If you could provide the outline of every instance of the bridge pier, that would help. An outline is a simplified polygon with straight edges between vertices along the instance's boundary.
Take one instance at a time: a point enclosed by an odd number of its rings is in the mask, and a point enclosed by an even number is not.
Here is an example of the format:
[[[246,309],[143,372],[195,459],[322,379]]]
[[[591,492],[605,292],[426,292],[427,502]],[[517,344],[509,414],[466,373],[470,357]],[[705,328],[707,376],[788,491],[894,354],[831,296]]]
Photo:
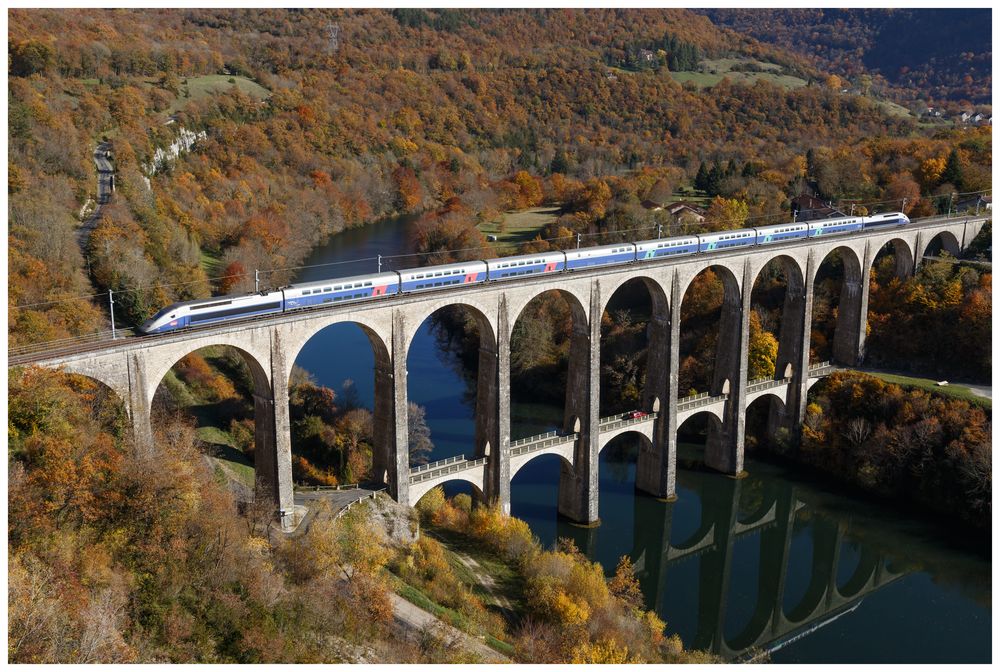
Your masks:
[[[407,348],[404,315],[400,309],[394,308],[392,320],[392,419],[394,433],[390,447],[387,468],[387,488],[390,495],[398,502],[411,507],[417,503],[409,501],[409,459],[407,365]]]
[[[127,409],[131,420],[135,450],[138,455],[150,456],[154,448],[154,441],[151,421],[152,401],[155,388],[152,393],[147,378],[147,359],[141,351],[130,353],[126,361],[128,381]]]
[[[483,342],[484,334],[480,333],[479,379],[477,386],[476,441],[477,457],[485,453],[488,445],[489,451],[485,472],[484,496],[488,503],[498,505],[505,516],[510,514],[510,493],[511,483],[510,454],[510,322],[506,294],[501,294],[498,306],[496,341],[485,346]]]
[[[785,264],[786,289],[776,361],[775,379],[783,378],[786,367],[791,366],[791,377],[784,405],[771,403],[768,421],[768,435],[771,442],[780,439],[783,432],[788,445],[796,445],[801,432],[801,423],[805,413],[809,365],[810,338],[813,302],[813,273],[814,255],[811,251],[807,257],[804,279],[798,268],[789,263]]]
[[[723,422],[719,426],[710,423],[705,456],[706,465],[718,471],[735,476],[743,472],[745,431],[746,389],[748,374],[749,315],[753,280],[749,261],[745,261],[741,287],[737,287],[734,283],[724,282],[725,289],[717,348],[713,387],[713,393],[722,394],[728,381],[729,397],[725,405]]]
[[[590,525],[599,522],[598,489],[598,460],[599,450],[600,320],[602,315],[599,280],[593,279],[590,288],[590,306],[587,316],[574,315],[570,349],[564,429],[571,432],[579,431],[572,465],[563,463],[561,467],[558,507],[559,514],[579,524]]]
[[[856,366],[863,362],[865,342],[867,330],[867,314],[870,284],[869,279],[871,267],[870,243],[866,241],[864,253],[861,258],[861,266],[855,266],[844,259],[844,279],[838,309],[838,317],[834,335],[833,354],[835,360],[848,366]]]
[[[265,473],[272,486],[281,523],[290,522],[294,509],[294,490],[292,474],[292,461],[288,386],[290,375],[290,367],[286,358],[287,349],[277,329],[271,331],[270,381],[259,380],[254,388],[260,388],[270,382],[271,399],[260,399],[260,391],[255,389],[255,425],[258,434],[263,433],[266,438],[263,453],[267,458]],[[261,453],[255,452],[255,458]]]
[[[659,498],[671,498],[675,496],[676,479],[677,411],[676,404],[678,383],[680,311],[679,282],[676,270],[673,274],[670,300],[666,303],[661,296],[650,291],[652,302],[652,316],[649,326],[646,384],[643,410],[658,412],[651,444],[642,443],[637,461],[635,489]]]

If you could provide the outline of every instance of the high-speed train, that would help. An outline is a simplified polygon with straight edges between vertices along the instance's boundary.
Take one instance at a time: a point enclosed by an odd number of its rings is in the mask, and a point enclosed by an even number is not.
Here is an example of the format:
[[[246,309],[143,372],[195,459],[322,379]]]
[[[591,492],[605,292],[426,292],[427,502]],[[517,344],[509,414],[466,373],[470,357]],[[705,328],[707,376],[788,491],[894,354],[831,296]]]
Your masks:
[[[176,303],[161,309],[138,329],[145,334],[160,334],[180,329],[270,314],[351,302],[383,299],[397,295],[479,283],[510,280],[531,275],[572,272],[581,269],[646,261],[693,254],[709,254],[734,248],[774,244],[800,238],[812,238],[845,233],[866,229],[907,225],[911,222],[903,212],[894,212],[868,216],[844,217],[804,223],[791,223],[635,242],[449,264],[297,284],[266,292],[224,296]]]

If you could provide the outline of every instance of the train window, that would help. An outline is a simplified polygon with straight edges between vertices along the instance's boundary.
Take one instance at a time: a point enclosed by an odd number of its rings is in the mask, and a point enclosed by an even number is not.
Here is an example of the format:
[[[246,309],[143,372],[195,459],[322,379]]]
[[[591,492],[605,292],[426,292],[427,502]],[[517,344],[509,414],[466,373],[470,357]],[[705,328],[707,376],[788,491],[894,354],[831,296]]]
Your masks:
[[[303,296],[306,296],[311,294],[311,290],[304,290],[302,293]]]
[[[324,292],[328,292],[332,291],[332,288],[330,287],[328,287],[323,289]]]

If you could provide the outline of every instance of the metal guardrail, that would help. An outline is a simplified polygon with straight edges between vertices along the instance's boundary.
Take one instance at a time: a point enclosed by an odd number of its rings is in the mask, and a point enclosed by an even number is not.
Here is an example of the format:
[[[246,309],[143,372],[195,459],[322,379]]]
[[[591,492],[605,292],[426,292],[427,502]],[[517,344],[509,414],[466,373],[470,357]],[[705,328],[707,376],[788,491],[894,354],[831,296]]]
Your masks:
[[[54,350],[65,347],[82,345],[106,341],[110,343],[127,338],[132,338],[138,335],[133,328],[116,329],[117,338],[113,340],[111,330],[39,343],[15,346],[8,349],[8,358],[10,358]]]
[[[464,461],[467,459],[464,455],[459,455],[411,468],[410,473],[412,474],[437,468],[451,464]]]
[[[360,484],[325,485],[308,485],[299,483],[294,485],[294,489],[298,491],[311,491],[315,492],[322,491],[342,491],[358,489]]]
[[[386,487],[382,487],[364,496],[350,502],[346,506],[336,513],[334,520],[345,514],[351,507],[360,502],[369,499],[375,500],[378,494],[386,490]]]

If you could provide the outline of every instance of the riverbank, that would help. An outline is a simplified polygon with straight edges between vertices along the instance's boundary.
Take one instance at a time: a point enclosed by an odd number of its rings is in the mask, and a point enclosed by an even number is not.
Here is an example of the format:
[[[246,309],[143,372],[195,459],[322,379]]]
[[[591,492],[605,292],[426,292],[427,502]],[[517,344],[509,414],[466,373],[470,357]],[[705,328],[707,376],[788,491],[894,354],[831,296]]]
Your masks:
[[[991,522],[991,422],[986,409],[975,402],[951,398],[913,388],[906,389],[875,376],[860,372],[836,372],[811,389],[800,447],[782,452],[784,456],[872,494],[940,515],[950,516],[966,525],[988,532]]]

